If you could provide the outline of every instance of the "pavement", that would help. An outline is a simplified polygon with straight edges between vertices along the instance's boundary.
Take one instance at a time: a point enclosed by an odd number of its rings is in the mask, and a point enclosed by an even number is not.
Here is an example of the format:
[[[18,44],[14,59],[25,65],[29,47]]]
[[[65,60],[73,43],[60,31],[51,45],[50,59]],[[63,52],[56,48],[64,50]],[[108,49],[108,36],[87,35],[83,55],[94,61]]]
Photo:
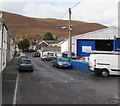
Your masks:
[[[18,57],[14,57],[8,64],[7,66],[2,73],[2,103],[3,105],[8,104],[13,104],[14,93],[15,89],[16,81],[18,70],[17,72],[18,68],[17,70],[18,66],[17,65],[18,59]]]

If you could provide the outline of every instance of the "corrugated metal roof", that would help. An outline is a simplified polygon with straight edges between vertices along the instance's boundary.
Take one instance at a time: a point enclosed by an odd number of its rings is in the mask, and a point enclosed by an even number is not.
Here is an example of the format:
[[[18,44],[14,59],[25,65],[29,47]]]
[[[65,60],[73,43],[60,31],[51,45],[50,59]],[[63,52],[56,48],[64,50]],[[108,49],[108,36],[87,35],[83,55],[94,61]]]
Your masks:
[[[95,31],[83,34],[74,36],[74,37],[71,38],[76,39],[97,39],[95,40],[100,39],[98,40],[103,39],[107,40],[110,39],[112,40],[118,37],[118,28],[114,27],[109,27],[111,28],[107,28]]]

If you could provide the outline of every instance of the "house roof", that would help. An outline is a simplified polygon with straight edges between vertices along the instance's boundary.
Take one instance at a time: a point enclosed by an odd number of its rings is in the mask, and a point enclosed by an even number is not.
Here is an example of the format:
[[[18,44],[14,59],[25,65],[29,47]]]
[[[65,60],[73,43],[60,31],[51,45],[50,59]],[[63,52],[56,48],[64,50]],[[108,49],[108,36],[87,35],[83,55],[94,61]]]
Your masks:
[[[47,45],[52,44],[58,44],[64,41],[60,41],[50,40],[37,40],[36,43],[38,45],[42,43],[46,43]]]
[[[46,43],[47,45],[55,42],[53,41],[55,40],[37,40],[36,43],[37,45],[42,43]]]
[[[61,50],[61,48],[59,47],[41,47],[41,50],[43,51],[47,51],[60,52]]]
[[[49,44],[45,41],[42,41],[38,43],[39,45],[43,43],[45,43],[47,45]]]

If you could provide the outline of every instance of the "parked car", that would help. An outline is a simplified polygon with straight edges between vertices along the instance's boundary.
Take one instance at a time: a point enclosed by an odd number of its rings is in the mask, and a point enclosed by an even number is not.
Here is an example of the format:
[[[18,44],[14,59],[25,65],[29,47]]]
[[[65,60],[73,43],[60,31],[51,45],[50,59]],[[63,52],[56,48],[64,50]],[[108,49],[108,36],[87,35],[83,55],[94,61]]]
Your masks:
[[[33,72],[33,67],[32,63],[30,59],[22,59],[21,61],[20,59],[19,65],[19,69],[18,67],[19,72],[22,71],[29,71]]]
[[[50,61],[56,58],[56,54],[53,52],[43,52],[42,55],[42,57],[41,57],[43,61],[46,60],[46,61]]]
[[[19,64],[21,60],[28,59],[28,57],[26,56],[21,56],[18,61]]]
[[[62,57],[59,57],[55,59],[52,61],[53,66],[60,68],[71,68],[71,64],[70,63],[67,59]]]
[[[26,56],[22,56],[21,55],[20,60],[24,59],[28,59],[28,57]]]
[[[40,57],[40,54],[37,52],[35,52],[31,54],[33,55],[31,56],[36,57]]]
[[[19,57],[20,59],[23,55],[24,56],[26,55],[22,52],[19,53]]]
[[[91,54],[89,60],[89,67],[90,71],[94,72],[95,74],[103,77],[108,77],[110,75],[120,75],[120,64],[119,66],[120,55],[110,54]]]

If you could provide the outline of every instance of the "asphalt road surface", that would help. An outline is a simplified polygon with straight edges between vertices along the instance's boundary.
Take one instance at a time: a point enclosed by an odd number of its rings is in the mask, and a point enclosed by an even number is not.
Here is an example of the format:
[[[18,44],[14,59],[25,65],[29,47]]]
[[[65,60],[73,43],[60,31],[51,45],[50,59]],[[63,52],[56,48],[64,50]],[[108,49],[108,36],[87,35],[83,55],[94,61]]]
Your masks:
[[[59,69],[52,66],[51,62],[45,61],[41,61],[41,59],[39,58],[34,58],[29,54],[26,55],[32,60],[34,67],[34,72],[23,72],[19,73],[18,78],[17,98],[17,104],[118,104],[118,78],[120,77],[111,76],[107,78],[101,78],[94,75],[90,73],[86,72],[84,72],[72,69]]]

